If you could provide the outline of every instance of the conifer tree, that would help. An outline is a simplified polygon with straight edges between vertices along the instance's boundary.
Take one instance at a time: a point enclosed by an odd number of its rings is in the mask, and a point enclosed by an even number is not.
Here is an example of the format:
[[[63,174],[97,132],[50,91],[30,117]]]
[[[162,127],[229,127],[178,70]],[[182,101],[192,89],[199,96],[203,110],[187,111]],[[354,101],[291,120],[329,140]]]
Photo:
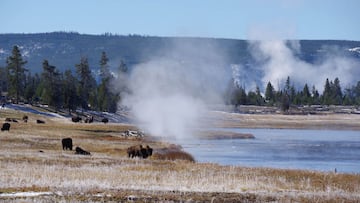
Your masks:
[[[333,84],[333,87],[331,88],[332,92],[332,96],[333,104],[338,105],[342,104],[343,96],[340,84],[340,82],[339,78],[336,77]]]
[[[43,64],[43,71],[41,75],[42,86],[41,95],[41,100],[47,104],[56,108],[60,108],[62,101],[62,94],[61,90],[62,86],[61,79],[61,74],[57,71],[55,66],[50,65],[48,61],[44,59]]]
[[[94,98],[96,94],[96,82],[91,73],[91,71],[89,67],[88,59],[86,57],[82,57],[80,63],[75,65],[78,78],[78,85],[77,89],[81,107],[85,109],[89,109],[90,107],[94,108],[95,106]]]
[[[7,92],[8,90],[8,78],[7,69],[4,67],[0,67],[0,95],[2,91],[3,92]]]
[[[308,85],[307,86],[307,82],[304,86],[302,93],[302,97],[301,102],[303,104],[307,104],[308,106],[311,102],[311,96]]]
[[[265,94],[265,99],[268,103],[272,105],[273,103],[274,105],[275,99],[275,92],[273,87],[271,83],[272,82],[268,82],[266,87]]]
[[[112,96],[109,90],[109,88],[111,76],[109,69],[108,64],[107,65],[109,59],[107,57],[105,52],[102,52],[101,58],[100,61],[100,72],[101,82],[98,88],[98,104],[99,110],[104,111],[109,111],[109,108],[111,104],[111,98]]]
[[[12,51],[12,55],[11,56],[7,58],[7,65],[9,81],[10,81],[9,86],[9,96],[14,96],[15,98],[15,103],[19,102],[20,98],[24,96],[25,84],[25,72],[28,70],[24,68],[24,65],[28,62],[24,60],[23,60],[22,56],[18,47],[19,46],[14,46]]]
[[[36,80],[37,78],[36,79],[37,74],[34,76],[31,75],[31,72],[29,72],[26,78],[25,91],[25,98],[26,102],[31,103],[32,103],[36,95],[36,89],[40,80]]]
[[[70,70],[66,70],[64,73],[63,88],[63,92],[64,98],[63,103],[64,101],[64,107],[68,109],[69,114],[71,114],[71,111],[75,111],[77,106],[79,105],[78,99],[79,100],[76,90],[76,84],[78,84],[78,83],[77,79],[73,76],[71,71]]]
[[[324,90],[322,96],[322,104],[329,105],[331,104],[331,86],[328,78],[327,78],[325,83]]]

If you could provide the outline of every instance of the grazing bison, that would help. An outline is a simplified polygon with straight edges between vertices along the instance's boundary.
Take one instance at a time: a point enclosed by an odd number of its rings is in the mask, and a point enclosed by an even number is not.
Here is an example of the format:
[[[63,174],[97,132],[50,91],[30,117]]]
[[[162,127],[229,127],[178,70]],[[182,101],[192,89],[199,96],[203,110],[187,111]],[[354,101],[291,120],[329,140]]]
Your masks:
[[[131,158],[137,157],[144,158],[144,159],[152,155],[153,149],[151,148],[147,145],[145,149],[142,145],[134,145],[136,146],[132,146],[127,149],[128,157]]]
[[[108,118],[103,118],[101,121],[104,123],[108,123],[109,122]]]
[[[11,127],[10,123],[4,123],[1,129],[1,131],[9,131],[10,129],[10,125]]]
[[[37,124],[45,124],[45,121],[37,119],[37,121],[36,119]]]
[[[92,123],[94,118],[93,117],[92,115],[91,117],[87,117],[85,120],[85,123]]]
[[[70,138],[65,138],[63,139],[62,140],[62,144],[63,150],[68,150],[66,149],[72,150],[73,144],[72,143],[72,139]]]
[[[22,118],[25,123],[27,123],[28,119],[28,116],[26,115],[24,115],[23,118]]]
[[[83,119],[81,117],[77,116],[73,116],[72,118],[72,122],[75,122],[76,123],[81,121]]]
[[[91,155],[90,152],[86,151],[79,147],[76,147],[75,152],[76,150],[75,154],[86,155]]]
[[[19,122],[14,118],[5,118],[5,121],[10,122],[17,122],[15,123]]]

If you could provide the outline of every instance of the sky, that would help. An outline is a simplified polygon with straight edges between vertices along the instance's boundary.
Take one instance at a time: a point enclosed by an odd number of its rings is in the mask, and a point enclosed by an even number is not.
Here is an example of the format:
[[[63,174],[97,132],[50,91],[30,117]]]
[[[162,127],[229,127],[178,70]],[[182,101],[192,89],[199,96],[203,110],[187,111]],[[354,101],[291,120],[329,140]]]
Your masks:
[[[0,33],[33,33],[63,31],[72,31],[84,34],[97,34],[110,33],[123,35],[134,34],[149,36],[171,36],[204,37],[243,39],[265,39],[269,38],[286,39],[321,39],[360,40],[360,0],[222,0],[172,0],[84,0],[63,0],[59,1],[51,0],[0,0]]]

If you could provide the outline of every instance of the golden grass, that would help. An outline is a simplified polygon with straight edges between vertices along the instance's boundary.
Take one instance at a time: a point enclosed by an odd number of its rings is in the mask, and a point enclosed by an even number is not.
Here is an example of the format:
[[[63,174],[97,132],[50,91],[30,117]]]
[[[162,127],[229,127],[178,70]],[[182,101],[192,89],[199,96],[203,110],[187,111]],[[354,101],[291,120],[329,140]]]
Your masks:
[[[143,139],[137,138],[122,137],[120,133],[130,128],[134,130],[136,126],[113,124],[94,123],[90,124],[72,123],[69,119],[49,118],[29,114],[29,123],[13,123],[9,132],[0,132],[0,193],[28,191],[34,192],[38,191],[53,192],[52,196],[26,197],[15,197],[14,200],[35,201],[49,200],[54,202],[63,201],[79,202],[104,201],[126,201],[131,197],[140,202],[147,201],[163,201],[167,200],[182,201],[188,200],[214,202],[252,201],[262,202],[267,201],[292,202],[355,202],[360,200],[360,174],[338,174],[299,170],[284,170],[264,168],[253,168],[229,166],[223,166],[207,163],[195,163],[191,155],[182,151],[181,146],[155,141],[147,136]],[[150,145],[154,150],[154,155],[149,159],[127,158],[126,148],[136,144]],[[73,151],[62,151],[61,139],[65,137],[72,137],[74,145],[79,146],[92,153],[92,156],[75,155]],[[0,120],[6,117],[22,117],[23,113],[9,110],[1,110]],[[45,120],[46,124],[37,124],[32,120],[37,118]],[[9,201],[9,198],[0,196],[0,200]]]
[[[161,153],[156,153],[150,158],[157,160],[182,160],[186,161],[195,162],[195,158],[190,154],[186,152],[182,151],[169,151]]]
[[[292,115],[270,114],[239,114],[213,111],[213,112],[208,113],[204,119],[212,126],[223,127],[228,127],[259,128],[285,128],[308,129],[329,129],[352,130],[360,130],[360,115],[354,114],[337,114],[315,115]]]

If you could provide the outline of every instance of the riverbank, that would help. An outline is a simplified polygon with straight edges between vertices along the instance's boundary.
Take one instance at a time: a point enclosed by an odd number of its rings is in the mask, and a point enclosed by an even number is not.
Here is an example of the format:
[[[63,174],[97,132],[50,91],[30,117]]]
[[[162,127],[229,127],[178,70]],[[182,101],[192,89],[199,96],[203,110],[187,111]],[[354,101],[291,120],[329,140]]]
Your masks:
[[[273,114],[246,114],[232,113],[220,111],[211,111],[202,119],[210,126],[214,126],[224,128],[268,128],[291,129],[318,129],[341,130],[360,130],[360,114],[333,113],[317,115],[295,115]]]
[[[21,121],[24,112],[9,110],[1,110],[0,120],[3,122],[6,116],[19,119],[19,123],[11,123],[11,128],[9,132],[0,132],[0,201],[57,202],[61,201],[72,202],[82,202],[127,201],[142,202],[147,201],[178,202],[182,201],[197,202],[237,202],[241,201],[256,202],[356,202],[360,200],[360,174],[342,174],[331,172],[321,172],[302,170],[285,170],[265,168],[253,168],[237,166],[223,166],[216,164],[193,162],[176,157],[156,156],[159,152],[166,154],[166,149],[177,150],[181,155],[181,147],[173,145],[147,135],[143,137],[124,137],[122,133],[129,129],[136,130],[135,126],[124,124],[104,123],[72,123],[69,118],[46,117],[39,115],[28,113],[29,119],[27,123]],[[127,157],[126,151],[127,147],[138,144],[149,145],[154,149],[154,155],[147,159],[131,159]],[[65,137],[71,137],[75,145],[91,152],[91,156],[76,155],[73,151],[62,151],[61,139]],[[265,117],[255,117],[250,119],[247,124],[260,124],[254,120],[262,119],[267,122]],[[230,120],[231,114],[227,114],[223,117],[226,122]],[[281,122],[289,125],[286,118],[281,116]],[[44,120],[46,124],[37,124],[36,119]],[[245,119],[244,115],[236,115],[235,119]],[[230,127],[228,122],[221,123]]]

